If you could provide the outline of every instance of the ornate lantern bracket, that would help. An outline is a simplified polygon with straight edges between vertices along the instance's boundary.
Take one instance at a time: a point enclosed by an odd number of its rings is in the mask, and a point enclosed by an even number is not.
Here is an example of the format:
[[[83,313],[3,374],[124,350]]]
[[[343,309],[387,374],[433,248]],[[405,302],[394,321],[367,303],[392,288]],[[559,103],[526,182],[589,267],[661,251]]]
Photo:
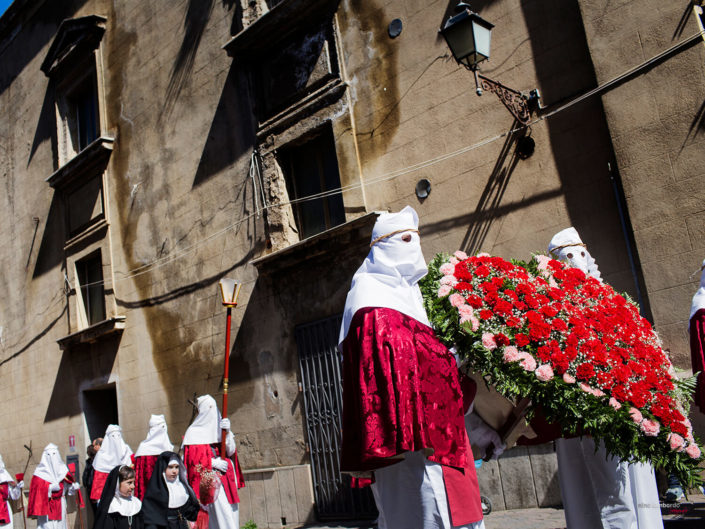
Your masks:
[[[484,91],[495,93],[516,120],[525,125],[530,121],[530,113],[531,107],[538,104],[540,100],[540,94],[538,89],[532,90],[528,95],[508,87],[499,82],[486,77],[478,73],[477,69],[473,69],[476,86],[476,92],[478,96],[482,95]]]

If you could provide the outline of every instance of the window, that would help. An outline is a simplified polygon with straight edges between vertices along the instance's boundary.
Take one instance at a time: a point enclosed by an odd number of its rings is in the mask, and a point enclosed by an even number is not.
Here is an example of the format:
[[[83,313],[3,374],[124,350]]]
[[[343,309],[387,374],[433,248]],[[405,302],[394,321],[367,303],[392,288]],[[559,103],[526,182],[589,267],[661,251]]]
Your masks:
[[[279,159],[287,181],[287,189],[295,216],[300,239],[307,238],[345,222],[345,214],[342,196],[340,192],[314,199],[299,201],[298,200],[325,192],[340,189],[340,179],[334,141],[331,128],[327,126],[314,137],[308,139],[303,143],[280,150]]]
[[[61,148],[61,161],[65,163],[92,143],[99,135],[99,117],[95,70],[91,69],[88,74],[69,85],[65,83],[60,86],[58,91],[57,108],[59,116],[59,133]]]
[[[77,304],[78,304],[77,316],[79,321],[79,327],[84,328],[102,321],[106,319],[101,252],[98,251],[75,263],[76,275],[78,286]]]

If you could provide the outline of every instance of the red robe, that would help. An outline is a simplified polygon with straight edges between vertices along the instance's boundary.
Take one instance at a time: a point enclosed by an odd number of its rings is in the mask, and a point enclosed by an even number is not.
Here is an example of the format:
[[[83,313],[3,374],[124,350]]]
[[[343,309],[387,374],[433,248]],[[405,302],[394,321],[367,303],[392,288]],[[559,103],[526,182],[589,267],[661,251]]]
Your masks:
[[[134,460],[136,477],[135,475],[135,487],[134,494],[138,499],[143,500],[146,490],[147,485],[154,469],[158,456],[159,455],[149,455],[145,456],[136,456]]]
[[[342,471],[369,471],[396,463],[399,459],[389,459],[405,452],[429,449],[433,452],[427,459],[441,464],[453,525],[463,525],[483,519],[479,489],[469,442],[465,428],[463,398],[456,361],[453,356],[435,336],[431,328],[404,314],[389,308],[364,308],[357,311],[352,320],[348,334],[343,343],[343,423],[341,465]]]
[[[197,497],[200,501],[200,486],[201,476],[199,472],[199,467],[204,470],[212,470],[211,459],[215,457],[219,457],[219,445],[211,445],[203,444],[201,445],[186,445],[184,449],[184,461],[187,471],[187,478]],[[230,459],[233,464],[228,466],[228,471],[224,474],[220,474],[222,488],[225,492],[229,503],[234,504],[240,501],[237,489],[244,486],[244,478],[238,460],[236,451]],[[235,478],[237,474],[237,482]]]
[[[7,482],[3,482],[0,486],[0,524],[4,525],[9,523],[11,520],[11,516],[8,508],[9,492],[9,486]]]
[[[693,372],[700,372],[697,378],[696,389],[694,396],[694,402],[700,408],[701,412],[705,413],[705,309],[699,309],[693,316],[690,321],[690,339],[692,368]]]
[[[90,499],[95,501],[99,501],[109,473],[101,472],[94,469],[94,473],[93,480],[90,493]]]
[[[60,485],[60,490],[52,492],[50,499],[48,494],[50,483],[35,475],[31,478],[27,512],[29,517],[48,516],[48,520],[57,521],[62,520],[62,500],[65,483],[63,479]]]

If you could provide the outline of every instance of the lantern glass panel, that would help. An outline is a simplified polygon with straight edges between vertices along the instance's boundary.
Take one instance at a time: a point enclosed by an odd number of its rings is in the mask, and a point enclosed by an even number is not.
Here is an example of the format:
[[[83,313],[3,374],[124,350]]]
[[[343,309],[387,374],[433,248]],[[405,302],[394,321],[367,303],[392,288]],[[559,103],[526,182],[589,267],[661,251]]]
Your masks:
[[[472,33],[474,36],[475,51],[478,56],[476,60],[479,62],[489,58],[490,52],[491,29],[479,23],[475,20],[472,22],[473,29]]]

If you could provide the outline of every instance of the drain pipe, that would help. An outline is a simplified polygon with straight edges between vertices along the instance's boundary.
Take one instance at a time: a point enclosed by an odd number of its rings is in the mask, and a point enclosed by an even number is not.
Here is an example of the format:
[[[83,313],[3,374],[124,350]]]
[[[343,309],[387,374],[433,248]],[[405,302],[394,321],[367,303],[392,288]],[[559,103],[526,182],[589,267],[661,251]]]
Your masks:
[[[610,180],[613,190],[618,210],[619,217],[630,267],[633,279],[641,316],[647,318],[643,295],[640,286],[638,273],[628,229],[626,216],[624,208],[624,203],[625,199],[620,189],[614,172],[611,163],[607,161],[607,166]]]

